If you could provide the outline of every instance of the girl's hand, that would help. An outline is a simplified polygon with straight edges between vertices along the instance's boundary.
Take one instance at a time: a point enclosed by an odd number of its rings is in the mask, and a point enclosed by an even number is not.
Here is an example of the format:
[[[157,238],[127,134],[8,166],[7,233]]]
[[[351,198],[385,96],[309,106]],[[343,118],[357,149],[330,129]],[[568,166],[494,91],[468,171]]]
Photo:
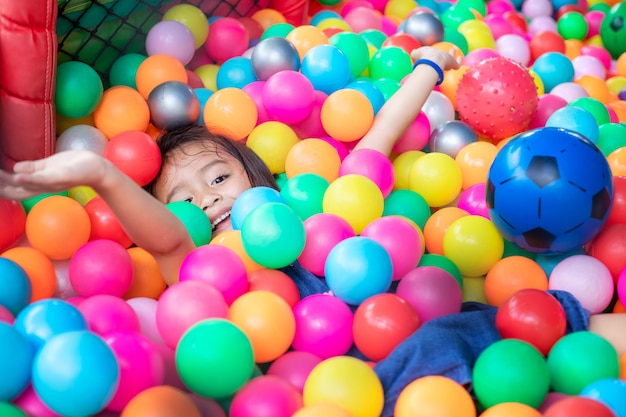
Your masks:
[[[427,59],[436,63],[444,71],[451,69],[458,69],[461,63],[461,57],[455,58],[454,53],[454,49],[451,49],[448,53],[440,49],[428,46],[424,46],[411,51],[411,58],[415,61],[419,59]]]

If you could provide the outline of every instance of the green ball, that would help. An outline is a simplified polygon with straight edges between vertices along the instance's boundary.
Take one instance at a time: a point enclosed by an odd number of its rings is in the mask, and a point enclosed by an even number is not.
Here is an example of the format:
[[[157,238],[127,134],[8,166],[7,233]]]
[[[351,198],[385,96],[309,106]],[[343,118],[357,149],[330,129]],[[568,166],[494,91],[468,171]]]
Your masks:
[[[297,214],[303,221],[316,214],[322,213],[323,209],[322,205],[324,194],[329,185],[329,181],[317,174],[311,173],[302,173],[290,178],[280,192],[282,196],[288,204]]]
[[[109,72],[109,82],[111,86],[127,86],[137,90],[136,79],[136,74],[138,69],[141,64],[147,57],[143,55],[135,53],[130,53],[121,56],[113,62]]]
[[[276,269],[284,267],[294,262],[303,251],[305,243],[305,231],[303,222],[295,211],[285,203],[269,202],[260,205],[252,210],[246,217],[241,226],[241,240],[246,254],[256,263],[267,268]]]
[[[210,219],[200,207],[185,201],[181,202],[172,202],[167,204],[166,207],[183,223],[191,237],[196,247],[204,245],[209,243],[212,237],[212,228]]]
[[[444,26],[447,30],[448,28],[456,30],[460,25],[462,23],[468,20],[475,20],[475,16],[471,10],[467,7],[455,5],[452,5],[444,11],[441,14],[440,18]],[[444,32],[444,41],[445,39],[445,30]]]
[[[21,410],[17,407],[11,404],[3,402],[0,402],[0,416],[5,417],[27,417],[27,415]]]
[[[459,0],[456,4],[458,8],[458,6],[465,7],[469,9],[470,11],[473,10],[479,13],[482,17],[486,16],[487,12],[486,7],[486,2],[483,0]]]
[[[55,99],[56,112],[65,117],[72,118],[79,118],[84,117],[92,113],[98,107],[103,95],[103,84],[97,72],[87,64],[77,61],[70,61],[57,65]]]
[[[584,40],[587,36],[588,30],[589,28],[584,16],[578,12],[566,12],[557,20],[557,32],[566,40]]]
[[[275,174],[274,176],[278,186],[279,191],[280,190],[284,187],[288,180],[288,178],[285,172],[283,172],[279,174]]]
[[[369,75],[373,80],[384,79],[390,79],[399,82],[413,70],[413,64],[411,58],[408,53],[401,48],[396,46],[387,46],[379,49],[372,57],[368,65]]]
[[[431,266],[438,267],[445,270],[451,274],[455,279],[458,283],[462,290],[463,288],[463,279],[459,269],[453,261],[446,257],[442,255],[436,254],[424,254],[421,258],[418,267],[427,266]]]
[[[329,42],[343,52],[347,56],[352,76],[357,77],[367,68],[369,61],[369,51],[366,40],[358,34],[350,32],[340,32],[330,37]]]
[[[492,344],[479,355],[473,369],[473,384],[476,395],[480,403],[486,408],[505,402],[518,402],[536,408],[541,405],[550,389],[550,375],[546,361],[542,354],[533,346],[527,342],[515,339],[503,339]]]
[[[271,37],[277,36],[278,37],[285,38],[295,27],[294,25],[287,23],[277,23],[270,26],[265,30],[261,36],[260,41]]]
[[[253,349],[250,340],[241,329],[228,320],[217,318],[203,320],[195,324],[184,333],[177,346],[175,354],[175,362],[178,373],[185,386],[198,395],[214,399],[220,399],[228,397],[235,393],[252,377],[255,365]]]
[[[626,146],[626,124],[608,123],[599,126],[599,136],[597,145],[606,157],[608,156],[614,151],[622,147]]]
[[[387,78],[380,79],[376,79],[370,80],[382,93],[386,102],[401,86],[400,82],[393,79]]]
[[[609,11],[606,13],[599,30],[603,46],[611,55],[613,59],[618,59],[622,53],[626,52],[626,2],[620,1],[611,7]]]
[[[375,29],[367,29],[359,33],[359,34],[367,43],[373,46],[377,49],[381,48],[383,44],[387,39],[387,35],[383,32],[379,30]]]
[[[25,210],[26,214],[28,214],[35,204],[44,199],[51,196],[60,196],[69,197],[69,191],[60,191],[62,192],[45,193],[26,199],[21,202]]]
[[[569,333],[557,341],[548,354],[547,362],[551,377],[553,391],[564,393],[568,395],[577,395],[586,387],[593,382],[603,379],[619,377],[620,369],[619,357],[614,347],[603,337],[587,331]]]
[[[394,190],[387,196],[384,202],[383,216],[396,215],[403,216],[411,220],[423,230],[428,219],[432,214],[431,210],[426,201],[420,194],[412,190],[404,189]]]
[[[462,51],[464,55],[467,55],[469,51],[469,46],[467,40],[464,35],[459,32],[456,28],[450,28],[446,27],[444,30],[444,41],[451,43],[458,47]]]
[[[599,126],[610,123],[610,118],[609,113],[605,105],[600,101],[591,97],[581,97],[571,101],[566,105],[571,106],[575,106],[584,109],[588,111],[593,115]]]

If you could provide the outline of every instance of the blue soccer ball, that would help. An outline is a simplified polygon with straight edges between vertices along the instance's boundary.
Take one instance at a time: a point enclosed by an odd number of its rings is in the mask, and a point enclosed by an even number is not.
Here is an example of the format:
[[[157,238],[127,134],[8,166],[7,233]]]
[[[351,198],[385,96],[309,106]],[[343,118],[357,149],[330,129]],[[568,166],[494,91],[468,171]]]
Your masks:
[[[533,253],[564,253],[581,247],[592,240],[600,232],[606,221],[613,201],[613,189],[612,174],[606,158],[596,145],[579,133],[565,129],[553,127],[544,127],[519,134],[502,147],[494,159],[490,168],[486,188],[486,198],[491,219],[503,237],[521,248]]]

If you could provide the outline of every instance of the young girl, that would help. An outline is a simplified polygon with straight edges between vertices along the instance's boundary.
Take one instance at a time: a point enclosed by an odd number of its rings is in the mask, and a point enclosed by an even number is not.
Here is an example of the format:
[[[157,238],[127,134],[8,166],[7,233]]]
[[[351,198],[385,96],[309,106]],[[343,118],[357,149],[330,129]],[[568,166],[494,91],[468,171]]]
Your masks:
[[[159,175],[144,190],[102,157],[90,151],[66,151],[41,160],[16,163],[13,175],[0,170],[0,198],[24,199],[46,192],[62,191],[78,185],[90,186],[106,201],[134,243],[155,257],[168,284],[176,282],[181,262],[195,247],[184,225],[163,205],[175,201],[187,201],[203,209],[211,221],[214,236],[231,228],[229,215],[234,202],[243,191],[255,186],[277,187],[273,176],[258,156],[243,144],[212,133],[202,126],[190,126],[163,134],[159,140],[163,161]],[[392,416],[396,399],[404,387],[417,378],[427,375],[445,375],[470,388],[472,367],[479,353],[500,338],[494,323],[496,308],[475,303],[465,303],[462,313],[427,322],[385,359],[374,367],[385,389],[385,405],[382,416]],[[370,148],[389,155],[394,144],[419,113],[432,89],[441,78],[444,70],[458,68],[459,62],[449,53],[430,47],[423,47],[412,52],[412,57],[418,64],[399,90],[388,100],[379,112],[369,132],[361,139],[355,149]],[[555,296],[563,305],[568,317],[568,331],[592,329],[612,341],[621,353],[626,351],[626,343],[617,328],[626,328],[624,318],[618,315],[596,316],[589,321],[589,316],[570,294],[555,292]],[[299,288],[301,297],[330,290],[323,281],[296,264],[285,269]]]

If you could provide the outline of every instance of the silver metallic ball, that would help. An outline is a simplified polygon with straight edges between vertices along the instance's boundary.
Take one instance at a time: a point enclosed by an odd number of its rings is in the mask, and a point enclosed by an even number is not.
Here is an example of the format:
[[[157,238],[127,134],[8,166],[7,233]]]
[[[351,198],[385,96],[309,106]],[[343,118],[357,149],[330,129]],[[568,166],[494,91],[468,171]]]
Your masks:
[[[167,81],[154,88],[150,93],[147,100],[150,111],[151,120],[155,127],[161,129],[170,130],[189,125],[195,123],[199,116],[200,110],[200,103],[192,88],[187,84],[177,81]]]
[[[288,70],[299,71],[301,64],[300,58],[296,47],[289,41],[281,37],[270,37],[259,42],[252,51],[251,56],[252,69],[259,80],[267,80],[271,75],[284,70]]]
[[[427,12],[417,12],[408,17],[405,22],[403,30],[405,33],[419,41],[423,45],[427,45],[429,46],[442,41],[444,37],[444,26],[440,19],[433,13]]]
[[[446,154],[454,159],[460,150],[467,145],[478,140],[477,135],[471,127],[463,121],[451,120],[441,124],[431,132],[428,146],[430,152],[438,152]]]
[[[103,156],[108,140],[103,132],[92,126],[84,124],[78,124],[70,127],[61,133],[58,137],[55,144],[55,152],[60,152],[70,150],[88,150]]]

